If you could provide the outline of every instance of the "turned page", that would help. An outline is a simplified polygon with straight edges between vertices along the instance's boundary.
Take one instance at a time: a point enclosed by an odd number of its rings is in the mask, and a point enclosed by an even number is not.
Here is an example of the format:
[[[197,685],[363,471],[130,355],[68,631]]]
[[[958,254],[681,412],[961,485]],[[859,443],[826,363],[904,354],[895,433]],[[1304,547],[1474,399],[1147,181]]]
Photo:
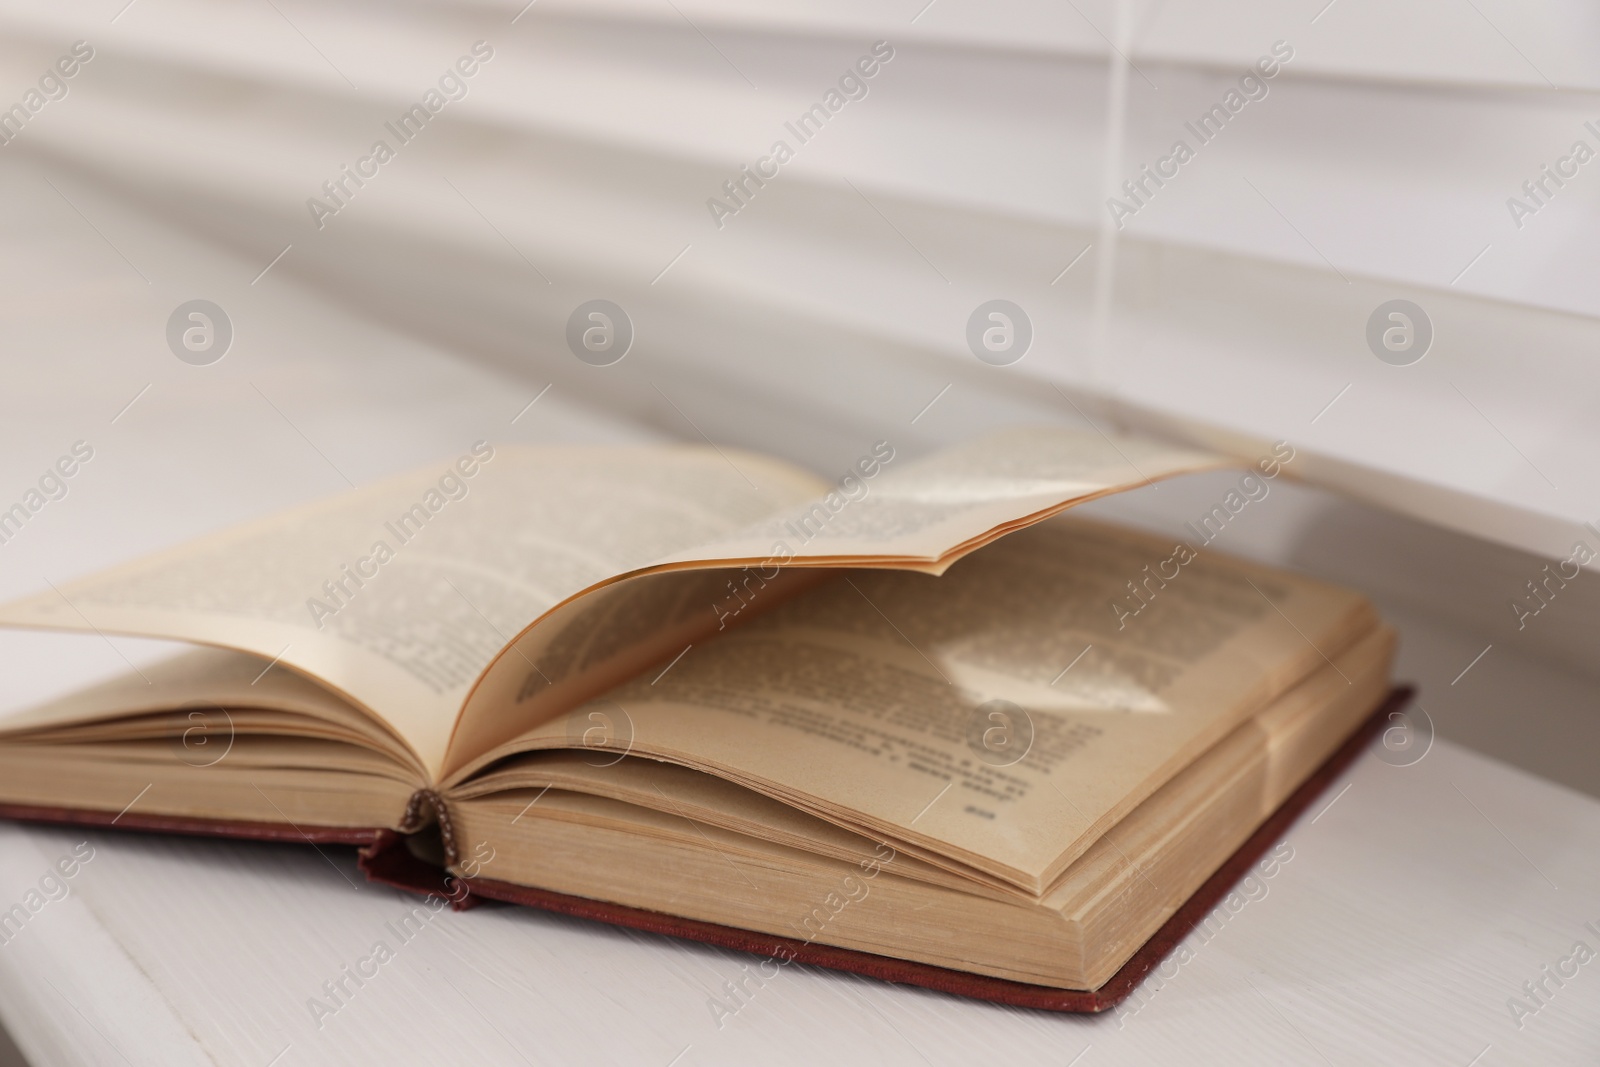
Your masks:
[[[387,723],[437,776],[451,730],[471,683],[517,633],[558,604],[595,584],[726,533],[818,493],[823,483],[796,469],[761,456],[685,446],[594,448],[492,446],[482,441],[454,460],[211,536],[0,607],[0,624],[165,637],[243,650],[310,675]]]
[[[672,558],[669,562],[724,561],[808,566],[898,564],[937,573],[958,554],[984,544],[1001,534],[1088,499],[1141,486],[1174,475],[1231,465],[1236,462],[1215,454],[1172,447],[1148,439],[1114,436],[1060,426],[1025,426],[995,432],[910,462],[898,458],[892,444],[881,441],[830,491],[725,537]]]
[[[694,647],[657,678],[648,673],[573,711],[618,724],[614,746],[713,771],[845,825],[925,847],[1037,892],[1107,828],[1206,748],[1299,680],[1323,667],[1378,623],[1367,602],[1354,593],[1118,529],[1062,517],[1016,533],[965,557],[941,577],[873,570],[834,576],[756,619]],[[522,748],[576,746],[570,731],[556,723],[521,739]]]
[[[444,770],[449,782],[459,782],[494,759],[515,750],[518,738],[558,715],[575,736],[590,732],[596,722],[570,713],[582,700],[644,668],[664,643],[675,651],[755,616],[816,577],[802,577],[808,569],[847,566],[889,567],[939,573],[964,552],[1089,498],[1146,484],[1148,480],[1230,463],[1223,457],[1178,449],[1138,438],[1116,438],[1057,425],[1005,429],[907,463],[889,441],[878,440],[834,484],[752,523],[659,559],[622,587],[594,593],[541,623],[500,656],[474,689],[449,746]],[[652,619],[656,640],[603,663],[601,652],[615,645],[603,631],[636,626]]]
[[[563,617],[544,620],[498,658],[472,693],[450,745],[444,769],[449,782],[459,782],[498,757],[515,751],[523,736],[556,717],[577,737],[616,726],[609,718],[572,714],[581,700],[649,665],[643,644],[601,668],[596,654],[573,655],[580,644],[608,644],[583,637],[599,626],[627,626],[642,618],[657,619],[657,637],[679,650],[769,609],[807,580],[799,576],[811,568],[880,567],[940,573],[964,553],[1084,500],[1146,484],[1152,479],[1230,464],[1224,457],[1178,449],[1144,439],[1115,437],[1059,425],[1008,428],[907,463],[889,441],[878,441],[830,488],[746,526],[663,558],[620,588],[562,607]],[[575,657],[594,668],[584,677],[572,677]]]

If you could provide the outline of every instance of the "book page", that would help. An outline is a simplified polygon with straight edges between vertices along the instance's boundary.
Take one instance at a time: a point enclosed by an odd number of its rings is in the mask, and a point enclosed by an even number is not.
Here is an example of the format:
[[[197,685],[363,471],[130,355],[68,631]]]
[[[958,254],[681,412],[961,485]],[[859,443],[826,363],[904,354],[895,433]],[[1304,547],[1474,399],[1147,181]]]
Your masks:
[[[775,568],[767,580],[724,568],[656,570],[623,578],[565,602],[528,629],[493,663],[470,693],[452,734],[440,776],[441,785],[456,783],[515,748],[515,740],[540,724],[560,720],[579,738],[596,724],[571,712],[586,701],[668,658],[682,653],[733,624],[750,620],[825,577],[825,571]]]
[[[408,747],[378,720],[358,710],[321,685],[293,671],[271,666],[258,656],[227,649],[190,647],[181,652],[54,699],[0,714],[0,738],[7,740],[101,742],[111,740],[167,738],[181,759],[202,765],[227,750],[236,734],[258,732],[345,740],[383,752],[401,764],[411,767],[418,778],[427,777]]]
[[[193,542],[0,608],[0,624],[166,637],[247,651],[314,678],[388,724],[437,775],[447,740],[470,685],[512,638],[549,610],[591,586],[720,536],[815,494],[823,483],[788,465],[746,453],[731,457],[709,447],[585,448],[497,447],[481,442],[454,460]]]
[[[626,580],[630,605],[613,598],[610,608],[564,606],[565,617],[542,620],[490,665],[465,706],[444,767],[449,782],[456,782],[513,748],[516,737],[559,715],[580,735],[593,725],[571,712],[582,700],[648,666],[655,656],[671,654],[770,609],[801,584],[794,575],[809,568],[895,568],[938,574],[967,552],[1084,500],[1146,484],[1152,479],[1233,463],[1221,456],[1176,449],[1155,442],[1057,426],[1009,428],[905,464],[889,441],[879,441],[827,490],[738,529],[658,560]],[[626,629],[642,618],[657,618],[656,631],[609,665],[563,685],[543,663],[555,643],[571,644],[556,634],[577,616],[593,619],[605,613]],[[632,609],[631,604],[673,604],[669,614]],[[714,571],[702,580],[680,576],[688,570]]]
[[[965,551],[1077,502],[1180,472],[1228,463],[1220,457],[1059,427],[1007,430],[895,469],[893,446],[882,441],[834,486],[776,460],[713,448],[495,448],[483,442],[454,461],[223,533],[0,608],[0,624],[159,636],[249,651],[309,675],[389,724],[437,778],[650,663],[663,643],[691,642],[742,615],[754,589],[764,611],[799,583],[778,572],[830,563],[941,570]],[[540,662],[569,623],[604,616],[635,636],[608,661],[588,655],[584,672],[554,685]],[[627,583],[629,605],[589,612],[567,602]],[[733,577],[676,580],[671,572],[724,567],[754,563]],[[531,677],[550,690],[527,702]]]
[[[1349,591],[1099,524],[1059,518],[1014,534],[967,557],[941,577],[876,571],[834,577],[755,620],[692,649],[661,678],[644,675],[575,710],[571,717],[599,716],[625,727],[583,739],[712,771],[861,832],[911,841],[1036,892],[1118,819],[1201,751],[1378,625],[1369,604]],[[570,731],[557,724],[524,738],[523,747],[575,747]]]
[[[937,573],[957,556],[1010,531],[1092,498],[1149,484],[1154,480],[1237,463],[1220,455],[1176,448],[1146,439],[1113,436],[1059,426],[1024,426],[991,433],[910,463],[896,461],[894,447],[883,440],[828,492],[730,535],[664,561],[769,561],[792,566],[927,564],[925,571]]]

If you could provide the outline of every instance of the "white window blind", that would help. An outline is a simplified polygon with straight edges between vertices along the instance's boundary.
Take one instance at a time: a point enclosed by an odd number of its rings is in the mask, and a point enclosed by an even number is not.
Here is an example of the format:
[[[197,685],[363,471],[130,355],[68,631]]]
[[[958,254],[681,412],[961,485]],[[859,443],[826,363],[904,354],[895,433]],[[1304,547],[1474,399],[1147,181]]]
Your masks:
[[[845,3],[666,0],[408,5],[115,3],[92,15],[46,3],[0,4],[0,57],[10,73],[42,71],[75,39],[96,49],[66,95],[30,117],[0,153],[31,157],[67,191],[93,183],[273,266],[268,284],[292,280],[484,359],[671,419],[655,382],[670,379],[700,394],[695,418],[714,436],[781,448],[788,432],[774,404],[865,431],[881,423],[926,441],[971,430],[940,412],[1058,412],[1252,451],[1286,438],[1300,451],[1306,476],[1413,516],[1556,558],[1600,515],[1597,203],[1600,145],[1600,11],[1587,4],[1460,0],[1261,2]],[[563,349],[566,314],[593,296],[619,301],[638,326],[638,354],[602,383]],[[1034,325],[1032,350],[1011,367],[985,367],[966,348],[967,317],[995,297],[1022,306]],[[1394,298],[1422,307],[1434,337],[1422,361],[1394,367],[1368,349],[1368,317]],[[406,142],[386,131],[480,40],[494,53]],[[841,87],[880,40],[893,55]],[[376,167],[362,183],[324,188],[355,165]],[[388,162],[362,165],[378,139],[394,141]]]

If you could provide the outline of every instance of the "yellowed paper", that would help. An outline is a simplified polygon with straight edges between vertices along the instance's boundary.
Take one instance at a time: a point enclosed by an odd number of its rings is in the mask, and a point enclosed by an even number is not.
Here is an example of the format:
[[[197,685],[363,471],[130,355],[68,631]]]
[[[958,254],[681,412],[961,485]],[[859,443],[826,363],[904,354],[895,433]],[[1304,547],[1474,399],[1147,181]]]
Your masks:
[[[1170,580],[1149,583],[1146,607],[1130,617],[1126,584],[1174,553],[1170,543],[1063,517],[1013,535],[954,565],[944,577],[873,572],[847,575],[799,596],[758,620],[692,650],[661,679],[638,678],[578,709],[623,725],[605,735],[611,745],[708,769],[869,834],[886,834],[923,845],[1036,892],[1101,833],[1199,752],[1377,625],[1369,606],[1357,594],[1204,553],[1181,565]],[[536,731],[525,744],[570,744],[567,734]]]
[[[737,453],[738,464],[711,448],[497,448],[482,443],[456,460],[219,534],[0,608],[0,624],[168,637],[247,651],[312,676],[387,723],[436,774],[459,710],[472,683],[511,639],[541,615],[591,586],[727,532],[815,493],[818,481],[779,462]]]

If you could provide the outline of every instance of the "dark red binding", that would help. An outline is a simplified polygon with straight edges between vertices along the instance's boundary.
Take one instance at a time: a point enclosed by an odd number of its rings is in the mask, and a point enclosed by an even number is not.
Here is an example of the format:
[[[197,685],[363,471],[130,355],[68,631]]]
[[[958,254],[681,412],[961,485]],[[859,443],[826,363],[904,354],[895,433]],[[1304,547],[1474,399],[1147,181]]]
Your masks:
[[[761,933],[489,879],[465,879],[471,896],[524,905],[571,916],[709,943],[766,957],[776,957],[1008,1005],[1059,1012],[1098,1013],[1115,1007],[1159,964],[1281,838],[1300,815],[1341,775],[1388,720],[1408,703],[1414,693],[1410,687],[1397,687],[1353,733],[1218,869],[1104,985],[1092,991],[1068,990],[1011,981],[858,951]],[[363,850],[363,868],[371,879],[432,895],[449,896],[439,872],[411,856],[398,836],[385,830],[386,837]]]
[[[93,811],[0,804],[0,818],[28,821],[296,843],[360,845],[359,865],[371,881],[450,900],[460,910],[491,899],[655,933],[686,938],[764,956],[781,958],[1012,1006],[1062,1012],[1093,1013],[1111,1009],[1124,999],[1190,932],[1354,760],[1393,713],[1402,709],[1414,695],[1411,687],[1396,687],[1365,722],[1274,812],[1106,983],[1094,991],[1066,990],[1011,981],[857,951],[756,932],[488,879],[458,879],[412,854],[402,834],[390,829],[302,828],[293,825]]]
[[[292,824],[176,816],[127,812],[120,814],[104,811],[0,803],[0,819],[54,824],[90,826],[99,829],[135,830],[192,836],[223,837],[275,842],[366,846],[376,843],[384,830],[361,828],[300,827]]]

